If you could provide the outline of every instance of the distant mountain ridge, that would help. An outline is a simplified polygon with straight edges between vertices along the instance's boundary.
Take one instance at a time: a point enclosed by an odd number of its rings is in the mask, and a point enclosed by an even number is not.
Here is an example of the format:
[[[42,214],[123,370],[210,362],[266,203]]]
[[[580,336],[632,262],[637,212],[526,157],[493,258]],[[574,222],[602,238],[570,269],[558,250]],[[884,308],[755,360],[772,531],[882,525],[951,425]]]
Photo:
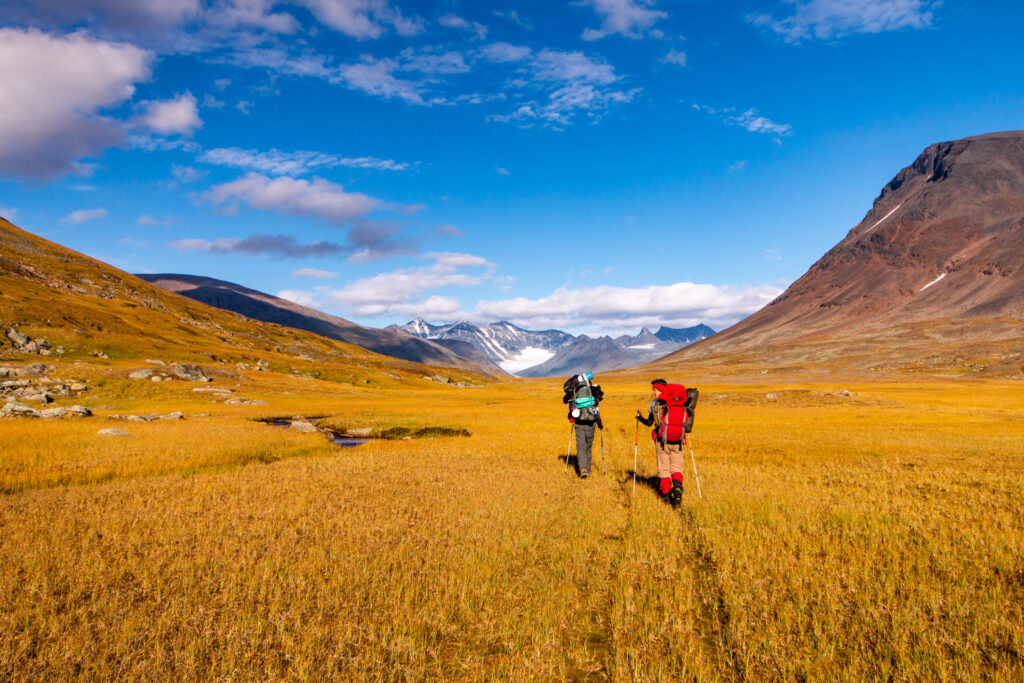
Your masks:
[[[682,329],[662,327],[655,333],[644,327],[637,336],[623,335],[614,339],[607,336],[592,338],[586,335],[575,336],[559,330],[532,331],[519,327],[506,320],[479,326],[465,321],[436,325],[419,318],[403,325],[391,327],[423,339],[445,344],[456,342],[471,344],[493,362],[507,372],[524,377],[537,377],[570,374],[587,370],[600,372],[639,365],[661,357],[714,334],[714,330],[704,324]]]
[[[177,274],[137,274],[141,279],[194,300],[250,318],[316,333],[329,338],[347,342],[384,355],[434,366],[458,367],[494,375],[504,373],[484,355],[475,352],[473,348],[461,348],[472,357],[466,356],[445,344],[438,344],[391,328],[381,329],[365,327],[339,317],[318,311],[293,302],[236,284],[208,277]]]

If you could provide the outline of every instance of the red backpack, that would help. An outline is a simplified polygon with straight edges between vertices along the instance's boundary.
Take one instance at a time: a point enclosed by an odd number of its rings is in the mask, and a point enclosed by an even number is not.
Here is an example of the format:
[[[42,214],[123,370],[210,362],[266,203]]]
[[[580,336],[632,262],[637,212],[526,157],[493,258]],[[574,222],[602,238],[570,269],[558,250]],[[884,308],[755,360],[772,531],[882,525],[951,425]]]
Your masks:
[[[655,414],[655,428],[652,432],[652,438],[663,443],[683,443],[685,428],[689,417],[686,410],[687,398],[687,391],[684,385],[678,384],[668,384],[666,385],[659,385],[660,395],[656,405]]]

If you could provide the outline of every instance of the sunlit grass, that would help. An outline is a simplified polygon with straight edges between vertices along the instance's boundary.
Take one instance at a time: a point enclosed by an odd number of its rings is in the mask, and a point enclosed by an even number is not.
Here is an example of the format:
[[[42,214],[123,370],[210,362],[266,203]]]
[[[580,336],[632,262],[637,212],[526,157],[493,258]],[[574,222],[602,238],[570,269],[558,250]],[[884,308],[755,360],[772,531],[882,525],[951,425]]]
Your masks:
[[[584,482],[562,471],[569,429],[554,381],[504,382],[481,390],[398,382],[385,390],[295,380],[269,374],[240,379],[235,394],[268,401],[266,406],[226,406],[183,385],[167,389],[113,383],[102,389],[122,413],[135,386],[139,412],[185,411],[187,420],[138,424],[96,418],[52,423],[3,421],[0,524],[0,678],[88,678],[583,679],[645,680],[718,679],[1019,679],[1024,672],[1024,594],[1022,512],[1024,394],[1018,383],[702,384],[693,444],[704,497],[699,501],[689,468],[683,509],[666,507],[647,483],[655,470],[650,438],[640,431],[638,487],[632,493],[634,410],[646,406],[646,386],[605,377],[605,476],[597,440],[594,476]],[[294,433],[252,419],[302,413],[336,426],[464,427],[472,436],[373,441],[354,449],[333,449],[323,435]],[[127,439],[101,438],[94,431],[111,425],[132,432]]]

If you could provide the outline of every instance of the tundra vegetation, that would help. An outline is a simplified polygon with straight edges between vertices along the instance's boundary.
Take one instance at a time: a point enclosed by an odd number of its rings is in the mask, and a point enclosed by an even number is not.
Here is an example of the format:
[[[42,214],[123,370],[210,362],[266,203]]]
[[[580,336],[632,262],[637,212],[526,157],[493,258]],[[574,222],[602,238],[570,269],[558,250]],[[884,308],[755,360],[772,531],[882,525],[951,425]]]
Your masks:
[[[647,406],[646,376],[624,373],[602,377],[606,473],[597,448],[594,476],[584,481],[562,471],[568,436],[559,380],[473,380],[484,386],[458,387],[404,374],[401,381],[377,371],[370,385],[329,367],[318,380],[278,371],[239,371],[208,383],[255,402],[233,403],[184,381],[127,380],[128,361],[84,364],[55,358],[53,375],[83,378],[94,417],[46,421],[26,418],[0,419],[0,678],[5,680],[86,678],[213,679],[509,680],[1020,679],[1024,674],[1024,429],[1024,395],[1017,380],[932,378],[893,373],[868,382],[849,377],[800,382],[796,373],[749,379],[698,372],[675,378],[702,389],[693,441],[703,494],[699,500],[689,470],[684,505],[674,511],[655,496],[651,440],[640,430],[638,482],[633,494],[634,410]],[[382,436],[350,450],[333,446],[323,434],[280,429],[258,419],[312,414],[315,425]],[[185,420],[115,421],[109,415],[184,412]],[[124,438],[96,434],[109,425],[129,432]]]

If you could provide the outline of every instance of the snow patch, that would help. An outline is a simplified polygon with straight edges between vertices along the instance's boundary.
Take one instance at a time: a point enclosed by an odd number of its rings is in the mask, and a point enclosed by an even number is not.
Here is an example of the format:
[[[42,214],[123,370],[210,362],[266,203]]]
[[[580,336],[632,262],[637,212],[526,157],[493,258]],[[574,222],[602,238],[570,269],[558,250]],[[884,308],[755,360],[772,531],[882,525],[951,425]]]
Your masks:
[[[881,219],[878,221],[862,234],[861,237],[865,236],[872,231],[879,225],[883,222],[899,209],[902,205],[902,202],[893,209]]]
[[[519,372],[540,364],[545,362],[554,356],[554,352],[539,348],[533,347],[527,347],[511,358],[502,362],[498,363],[502,369],[511,374],[515,375]]]
[[[649,350],[654,348],[655,344],[649,343],[649,344],[635,345],[629,346],[625,348],[632,349]]]
[[[919,293],[927,289],[941,280],[946,276],[945,272],[941,273],[936,279],[930,282],[923,287],[919,291]]]

